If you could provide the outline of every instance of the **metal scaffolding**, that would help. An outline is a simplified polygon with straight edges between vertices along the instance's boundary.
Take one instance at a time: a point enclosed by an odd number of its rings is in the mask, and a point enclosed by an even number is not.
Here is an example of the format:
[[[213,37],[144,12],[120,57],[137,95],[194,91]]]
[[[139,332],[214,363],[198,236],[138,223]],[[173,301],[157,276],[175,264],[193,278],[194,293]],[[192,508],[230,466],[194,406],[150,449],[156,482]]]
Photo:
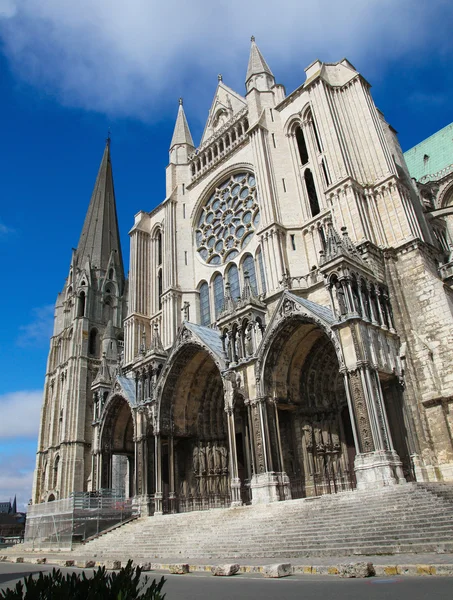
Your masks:
[[[94,492],[75,492],[69,498],[28,506],[24,543],[34,549],[72,549],[75,544],[83,542],[114,526],[122,523],[130,519],[134,516],[132,500],[114,490],[105,489]]]

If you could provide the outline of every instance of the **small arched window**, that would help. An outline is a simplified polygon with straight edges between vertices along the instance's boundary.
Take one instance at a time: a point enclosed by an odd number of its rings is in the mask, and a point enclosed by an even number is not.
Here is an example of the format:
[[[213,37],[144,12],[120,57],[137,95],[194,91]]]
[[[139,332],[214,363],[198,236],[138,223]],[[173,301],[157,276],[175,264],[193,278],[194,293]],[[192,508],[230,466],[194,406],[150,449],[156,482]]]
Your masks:
[[[93,356],[97,356],[98,352],[98,333],[97,329],[94,328],[90,330],[88,349],[88,353]]]
[[[246,256],[243,262],[243,273],[248,272],[250,283],[251,289],[256,296],[258,294],[257,285],[255,266],[253,258],[250,254]]]
[[[227,275],[230,286],[230,290],[231,298],[235,301],[239,300],[241,293],[240,287],[239,276],[237,267],[234,263],[229,269]]]
[[[304,135],[300,126],[298,126],[295,131],[297,145],[302,166],[303,165],[307,164],[309,159],[308,154],[307,148]]]
[[[162,277],[162,270],[160,269],[157,276],[157,290],[158,296],[157,301],[159,311],[162,307],[162,294],[163,290]]]
[[[216,319],[223,309],[224,305],[224,293],[223,278],[219,273],[214,279],[213,283],[214,291],[215,313]]]
[[[81,317],[85,316],[85,312],[86,296],[84,291],[81,291],[79,295],[78,302],[78,306],[77,317]]]
[[[265,294],[267,293],[266,281],[264,265],[263,259],[263,255],[261,250],[260,247],[257,251],[256,256],[258,263],[260,275],[261,289],[262,293]]]
[[[320,213],[320,209],[315,186],[313,175],[310,169],[306,169],[304,176],[305,183],[310,205],[310,209],[313,217]]]
[[[211,323],[210,309],[209,294],[209,287],[207,283],[203,282],[199,288],[200,300],[200,319],[201,325],[205,326],[209,326]]]
[[[58,484],[58,473],[60,457],[57,455],[54,462],[53,482],[53,489],[56,489]]]
[[[157,243],[157,264],[160,265],[162,264],[162,235],[160,229],[157,233],[156,237]]]

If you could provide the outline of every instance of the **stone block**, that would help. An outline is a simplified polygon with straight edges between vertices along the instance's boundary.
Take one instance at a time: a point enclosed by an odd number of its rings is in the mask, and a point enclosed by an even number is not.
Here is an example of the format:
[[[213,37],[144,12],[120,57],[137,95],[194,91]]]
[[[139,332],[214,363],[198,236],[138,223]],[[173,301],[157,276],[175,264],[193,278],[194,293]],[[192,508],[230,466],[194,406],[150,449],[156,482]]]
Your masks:
[[[225,565],[221,565],[214,567],[212,567],[211,571],[214,576],[230,576],[234,575],[238,572],[240,568],[240,564],[223,564]]]
[[[117,570],[121,569],[121,561],[119,560],[107,560],[102,563],[104,567],[108,570]]]
[[[399,565],[398,568],[399,574],[404,575],[409,575],[413,576],[418,574],[417,571],[417,566],[415,565]]]
[[[338,569],[340,577],[347,578],[363,578],[373,576],[375,575],[374,565],[370,562],[358,562],[354,563],[343,564],[339,565]]]
[[[139,563],[139,565],[138,565],[141,569],[143,571],[150,571],[152,570],[152,566],[151,562],[142,562],[144,563]]]
[[[278,563],[280,564],[265,565],[263,568],[263,576],[267,578],[279,578],[288,576],[292,574],[292,568],[290,563]]]
[[[47,560],[45,557],[39,557],[37,558],[31,559],[30,563],[40,565],[46,564]]]
[[[376,576],[387,576],[398,575],[398,569],[397,565],[375,565],[374,567]]]
[[[24,557],[15,557],[15,558],[14,562],[17,563],[24,563]]]
[[[435,567],[430,565],[418,564],[416,567],[417,575],[435,575],[436,573],[436,569]]]
[[[453,576],[453,564],[438,564],[440,565],[436,565],[436,575],[441,576]]]
[[[75,566],[79,568],[94,568],[96,564],[94,560],[80,560],[82,561],[77,561],[75,562]]]
[[[173,564],[169,565],[169,572],[172,574],[185,574],[189,573],[189,564],[185,563],[181,563],[183,564]]]

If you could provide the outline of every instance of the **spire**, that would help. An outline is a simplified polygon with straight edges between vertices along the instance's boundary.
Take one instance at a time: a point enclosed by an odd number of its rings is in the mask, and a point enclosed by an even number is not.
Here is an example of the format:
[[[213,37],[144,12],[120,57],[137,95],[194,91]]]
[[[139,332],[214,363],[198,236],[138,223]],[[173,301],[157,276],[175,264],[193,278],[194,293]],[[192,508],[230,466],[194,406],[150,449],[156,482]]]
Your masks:
[[[87,213],[77,248],[76,254],[78,267],[81,267],[89,259],[93,267],[106,270],[108,265],[111,252],[115,251],[121,274],[124,278],[122,258],[115,199],[111,161],[110,156],[110,133],[109,133]]]
[[[110,384],[112,380],[111,381],[111,376],[109,367],[107,361],[105,352],[103,352],[99,369],[95,379],[93,382],[93,386],[96,384]]]
[[[186,144],[194,148],[194,145],[190,131],[185,114],[183,107],[183,100],[181,97],[179,100],[179,108],[174,131],[170,146],[170,150],[176,145]]]
[[[246,85],[252,77],[261,74],[265,74],[269,75],[273,80],[274,78],[273,73],[267,64],[258,47],[256,44],[254,35],[251,38],[251,47],[249,60],[247,72],[246,77]]]

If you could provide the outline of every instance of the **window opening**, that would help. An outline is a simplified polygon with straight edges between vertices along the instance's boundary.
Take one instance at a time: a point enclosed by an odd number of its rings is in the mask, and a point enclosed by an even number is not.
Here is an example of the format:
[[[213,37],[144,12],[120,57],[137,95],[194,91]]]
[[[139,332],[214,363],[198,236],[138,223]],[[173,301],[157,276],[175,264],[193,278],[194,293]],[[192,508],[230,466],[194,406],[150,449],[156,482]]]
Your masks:
[[[296,250],[295,238],[295,234],[290,234],[290,238],[291,242],[292,250]]]
[[[309,160],[307,148],[304,135],[300,126],[296,127],[296,139],[300,158],[302,165],[305,165]]]
[[[267,291],[264,266],[262,251],[258,249],[257,255],[260,274],[261,284],[262,293],[266,293]]]
[[[230,293],[233,300],[237,301],[241,294],[240,287],[238,270],[236,265],[232,265],[228,271],[228,281],[230,285]]]
[[[325,159],[323,158],[321,162],[321,165],[323,172],[325,180],[327,186],[330,185],[330,179],[328,175]]]
[[[158,282],[158,305],[159,311],[162,307],[162,293],[163,289],[162,284],[162,270],[159,270],[157,278]]]
[[[275,134],[273,133],[271,134],[272,136],[273,147],[276,148]]]
[[[251,287],[254,294],[258,294],[255,267],[253,258],[249,253],[243,262],[243,273],[248,272]]]
[[[214,295],[215,309],[215,313],[216,319],[222,311],[224,306],[224,295],[223,278],[219,273],[214,280]]]
[[[160,230],[157,234],[156,239],[157,237],[157,249],[158,261],[158,265],[161,265],[162,263],[162,236]]]
[[[199,294],[200,292],[200,317],[201,325],[205,326],[209,326],[211,322],[210,310],[209,293],[209,286],[205,281],[200,287]]]
[[[286,190],[287,192],[286,188],[285,180],[283,177],[282,179],[283,189],[286,194]]]
[[[79,296],[78,303],[78,317],[82,317],[85,316],[85,309],[86,297],[84,292],[82,291]]]
[[[307,169],[304,174],[304,177],[311,210],[312,216],[319,214],[320,210],[319,204],[316,191],[313,175],[310,169]]]

